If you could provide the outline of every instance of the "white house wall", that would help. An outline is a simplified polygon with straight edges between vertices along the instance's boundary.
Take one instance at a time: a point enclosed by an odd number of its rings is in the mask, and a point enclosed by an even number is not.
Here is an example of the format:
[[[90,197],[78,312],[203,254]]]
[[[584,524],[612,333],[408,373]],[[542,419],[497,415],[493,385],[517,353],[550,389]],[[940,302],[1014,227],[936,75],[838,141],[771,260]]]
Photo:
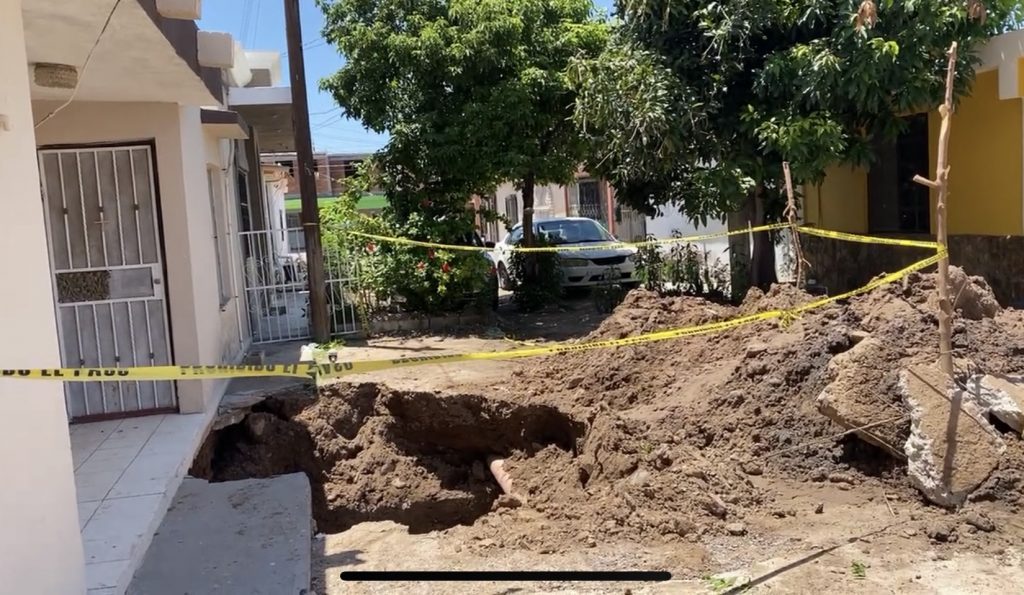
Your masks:
[[[4,593],[80,594],[85,591],[83,551],[79,530],[70,442],[62,386],[56,382],[19,381],[0,378],[0,398],[5,406],[0,421],[0,474],[3,478],[0,500],[0,587]],[[0,179],[5,187],[0,199],[4,214],[0,222],[0,278],[4,279],[4,291],[0,291],[0,368],[59,367],[60,361],[43,210],[36,161],[36,152],[20,0],[0,2],[0,111]]]
[[[566,216],[565,199],[566,187],[556,184],[535,186],[534,209],[534,220],[540,220]],[[516,195],[518,199],[518,211],[515,218],[517,222],[522,220],[522,192],[516,189],[513,183],[507,182],[498,186],[495,192],[497,200],[496,208],[500,214],[508,216],[505,206],[505,199],[511,195]],[[498,227],[499,236],[496,240],[502,239],[508,231],[503,223],[499,222]]]
[[[223,210],[224,222],[224,231],[227,235],[228,253],[223,255],[223,264],[230,279],[226,288],[228,299],[219,309],[220,335],[218,363],[236,363],[243,357],[248,338],[241,322],[240,314],[245,316],[240,260],[240,240],[238,236],[237,169],[235,165],[234,142],[230,140],[220,139],[209,133],[204,133],[204,144],[207,170],[214,173],[214,198]],[[214,224],[212,218],[208,223],[209,229],[207,242],[213,244]],[[208,263],[214,270],[216,284],[216,258]],[[228,381],[222,381],[221,385],[226,385]]]
[[[689,236],[711,234],[726,231],[727,227],[725,223],[720,221],[710,220],[706,226],[696,224],[676,210],[671,208],[664,208],[657,217],[648,217],[646,221],[647,235],[660,239],[672,238],[674,234]],[[696,243],[704,250],[708,252],[708,262],[713,262],[717,259],[727,267],[729,266],[728,239],[723,238]],[[785,250],[780,244],[776,249],[776,271],[779,279],[784,280],[791,278],[791,271],[787,271],[784,255]]]
[[[36,131],[38,145],[80,144],[154,140],[158,189],[160,198],[174,356],[176,363],[210,365],[223,363],[225,337],[237,336],[237,328],[226,324],[220,308],[214,244],[209,234],[212,228],[207,175],[207,154],[199,108],[160,103],[74,103],[69,105]],[[205,380],[178,382],[179,403],[182,413],[204,411],[213,406],[223,390],[224,382]],[[53,109],[52,102],[37,102],[33,105],[37,118]]]

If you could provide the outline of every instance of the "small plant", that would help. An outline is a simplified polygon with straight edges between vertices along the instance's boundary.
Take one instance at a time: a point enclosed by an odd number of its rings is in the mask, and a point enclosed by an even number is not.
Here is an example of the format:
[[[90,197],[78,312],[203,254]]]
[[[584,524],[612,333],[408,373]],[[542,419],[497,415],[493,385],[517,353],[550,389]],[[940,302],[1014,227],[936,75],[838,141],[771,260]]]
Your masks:
[[[661,293],[665,292],[664,277],[664,260],[659,244],[650,243],[640,246],[635,257],[636,269],[635,274],[645,289]],[[648,236],[647,241],[653,241],[655,236]]]
[[[710,590],[715,593],[720,593],[729,589],[734,586],[737,580],[737,577],[725,577],[705,576],[704,580]]]
[[[690,295],[723,299],[729,297],[730,289],[732,285],[728,266],[716,257],[712,262],[710,252],[694,244],[678,242],[671,245],[667,250],[656,244],[647,244],[639,249],[636,258],[637,268],[636,275],[646,289],[665,295]],[[673,231],[673,239],[682,237],[678,231]]]
[[[855,579],[866,579],[866,574],[867,566],[865,563],[858,561],[853,561],[851,564],[851,573]]]
[[[626,291],[621,282],[621,271],[616,267],[609,267],[608,271],[604,279],[600,284],[593,288],[592,295],[596,310],[603,314],[612,312],[622,301],[625,297]]]

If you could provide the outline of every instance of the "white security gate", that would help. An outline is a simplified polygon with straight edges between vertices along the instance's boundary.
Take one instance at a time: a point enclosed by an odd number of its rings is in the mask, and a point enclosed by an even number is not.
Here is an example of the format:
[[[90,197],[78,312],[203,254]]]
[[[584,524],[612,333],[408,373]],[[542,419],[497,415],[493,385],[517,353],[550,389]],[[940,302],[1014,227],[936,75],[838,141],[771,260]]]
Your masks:
[[[47,223],[48,241],[62,360],[66,367],[119,367],[167,365],[172,362],[151,146],[129,145],[116,147],[43,150],[38,154]],[[73,420],[103,416],[118,416],[177,410],[175,386],[172,381],[125,381],[64,384],[68,416]]]
[[[254,343],[269,343],[310,338],[309,292],[304,235],[301,228],[278,229],[244,232],[240,233],[244,262],[245,293]],[[330,331],[333,337],[359,331],[356,318],[355,271],[350,259],[337,250],[324,246],[324,261]]]

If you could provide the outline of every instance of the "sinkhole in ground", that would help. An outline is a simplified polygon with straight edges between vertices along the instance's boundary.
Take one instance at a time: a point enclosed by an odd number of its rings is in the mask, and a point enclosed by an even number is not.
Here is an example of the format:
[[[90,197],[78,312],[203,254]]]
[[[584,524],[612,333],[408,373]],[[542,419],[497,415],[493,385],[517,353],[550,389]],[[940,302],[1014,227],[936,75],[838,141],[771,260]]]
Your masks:
[[[360,522],[388,520],[406,525],[415,534],[471,523],[489,512],[501,492],[486,466],[487,457],[528,456],[552,446],[575,454],[585,434],[585,425],[548,405],[521,405],[472,394],[441,395],[428,392],[396,391],[376,384],[342,385],[321,389],[319,396],[302,393],[275,395],[257,404],[237,422],[210,433],[192,465],[191,475],[212,481],[226,481],[305,472],[313,488],[313,510],[319,532],[341,532]]]

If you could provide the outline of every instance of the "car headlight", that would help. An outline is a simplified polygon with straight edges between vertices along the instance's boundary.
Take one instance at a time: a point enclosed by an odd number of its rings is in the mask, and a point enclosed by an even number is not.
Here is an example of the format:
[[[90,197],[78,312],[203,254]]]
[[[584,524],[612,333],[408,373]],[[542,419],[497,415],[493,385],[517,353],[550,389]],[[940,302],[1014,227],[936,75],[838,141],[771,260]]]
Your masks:
[[[575,258],[568,259],[562,259],[562,265],[566,267],[583,267],[589,265],[589,261],[585,259]]]

